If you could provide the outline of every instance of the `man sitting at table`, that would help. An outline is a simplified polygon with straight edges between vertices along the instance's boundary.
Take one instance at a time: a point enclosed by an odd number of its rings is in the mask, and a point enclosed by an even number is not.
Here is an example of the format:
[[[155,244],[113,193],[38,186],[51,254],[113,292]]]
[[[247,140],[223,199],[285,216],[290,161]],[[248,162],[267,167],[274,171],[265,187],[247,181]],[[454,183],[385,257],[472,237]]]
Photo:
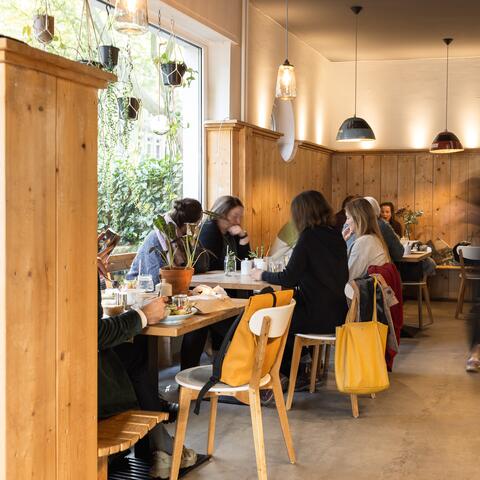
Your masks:
[[[100,286],[98,289],[98,418],[103,419],[131,409],[139,409],[155,411],[165,411],[170,413],[169,421],[175,421],[178,406],[159,398],[158,393],[148,380],[147,373],[145,337],[137,336],[133,343],[128,341],[140,333],[145,326],[157,323],[165,317],[165,301],[161,298],[156,299],[139,309],[133,309],[114,317],[104,317],[101,302]],[[149,441],[153,459],[153,464],[150,474],[153,478],[169,479],[173,441],[163,425],[159,423],[149,434]],[[181,463],[181,469],[194,465],[197,459],[196,453],[192,450],[184,447]]]

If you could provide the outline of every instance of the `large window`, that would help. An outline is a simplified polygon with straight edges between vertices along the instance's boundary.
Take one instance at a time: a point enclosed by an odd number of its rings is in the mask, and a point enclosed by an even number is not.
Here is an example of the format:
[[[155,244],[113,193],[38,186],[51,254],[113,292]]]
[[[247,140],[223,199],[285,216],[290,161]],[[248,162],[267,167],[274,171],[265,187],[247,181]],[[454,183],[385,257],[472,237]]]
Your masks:
[[[179,37],[175,37],[176,52],[189,68],[182,85],[174,88],[164,86],[159,70],[159,59],[172,39],[170,31],[164,31],[152,26],[144,35],[131,37],[121,34],[111,28],[113,9],[108,12],[105,4],[99,0],[90,1],[92,15],[98,36],[89,28],[83,0],[48,0],[49,11],[55,18],[55,38],[49,46],[42,46],[31,31],[32,19],[36,9],[46,4],[45,0],[0,0],[0,22],[2,33],[18,38],[35,46],[77,60],[98,61],[97,45],[114,45],[120,49],[119,61],[115,71],[118,81],[99,93],[99,147],[98,151],[99,183],[99,229],[109,226],[122,236],[123,243],[137,245],[150,229],[155,216],[168,210],[175,198],[186,196],[201,199],[201,186],[202,52],[201,48]],[[140,107],[132,100],[117,100],[140,98]]]

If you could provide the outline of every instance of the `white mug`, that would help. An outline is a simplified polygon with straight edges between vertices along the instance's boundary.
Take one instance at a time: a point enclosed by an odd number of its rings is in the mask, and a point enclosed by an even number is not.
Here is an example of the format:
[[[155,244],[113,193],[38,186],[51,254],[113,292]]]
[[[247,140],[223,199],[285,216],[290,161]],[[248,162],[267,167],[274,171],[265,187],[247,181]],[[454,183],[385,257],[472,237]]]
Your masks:
[[[254,262],[254,267],[257,269],[262,270],[266,270],[266,263],[263,258],[256,258],[252,261]]]
[[[408,255],[410,254],[412,250],[412,246],[411,243],[408,243],[404,245],[404,256]]]
[[[252,263],[254,263],[250,260],[246,259],[241,261],[241,275],[250,275],[251,272],[253,267]]]

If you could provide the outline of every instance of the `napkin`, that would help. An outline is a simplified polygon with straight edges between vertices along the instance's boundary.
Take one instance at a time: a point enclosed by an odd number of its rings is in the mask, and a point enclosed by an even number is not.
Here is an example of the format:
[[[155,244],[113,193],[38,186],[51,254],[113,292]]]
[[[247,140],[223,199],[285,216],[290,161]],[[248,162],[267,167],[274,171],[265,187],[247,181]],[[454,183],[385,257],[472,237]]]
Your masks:
[[[208,297],[210,296],[216,298],[228,298],[228,295],[224,289],[218,285],[217,286],[213,288],[206,285],[199,285],[192,290],[192,294],[195,295],[207,296]]]
[[[194,288],[192,292],[194,294],[188,298],[201,313],[206,314],[215,312],[235,307],[234,302],[230,299],[225,291],[222,287],[218,286],[214,288],[205,285],[201,285]]]

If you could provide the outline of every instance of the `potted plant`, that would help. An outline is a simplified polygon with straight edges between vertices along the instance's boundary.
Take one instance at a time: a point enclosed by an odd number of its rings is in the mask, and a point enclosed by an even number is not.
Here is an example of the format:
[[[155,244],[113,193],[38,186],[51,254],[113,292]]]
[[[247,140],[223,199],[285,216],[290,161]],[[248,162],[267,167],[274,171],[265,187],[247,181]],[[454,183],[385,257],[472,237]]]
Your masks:
[[[107,20],[104,26],[102,33],[100,35],[100,39],[103,45],[99,45],[98,50],[99,60],[105,70],[112,72],[118,64],[119,56],[120,49],[114,45],[113,38],[113,24],[112,20],[110,16],[110,10],[108,6],[106,7],[107,13]]]
[[[120,119],[127,121],[132,120],[134,121],[138,119],[141,106],[141,100],[138,98],[133,96],[133,79],[132,81],[133,65],[130,49],[127,46],[126,57],[126,63],[124,69],[123,91],[122,96],[117,98]]]
[[[180,237],[177,236],[175,225],[167,222],[164,216],[160,215],[153,221],[154,225],[159,231],[165,242],[165,249],[161,250],[154,246],[150,251],[156,251],[162,258],[164,265],[160,270],[160,277],[172,285],[172,289],[173,295],[187,293],[189,288],[194,271],[195,265],[205,250],[200,251],[199,246],[199,239],[203,223],[188,225],[187,232],[184,236]],[[175,265],[175,254],[181,248],[186,263],[182,266]]]
[[[47,44],[51,43],[54,38],[55,24],[53,15],[49,15],[49,4],[48,0],[43,1],[43,7],[38,9],[36,13],[33,17],[33,28],[34,34],[36,39],[43,44]]]
[[[259,247],[256,247],[256,249],[249,252],[249,257],[252,261],[253,259],[254,266],[256,269],[260,269],[264,270],[268,267],[266,259],[267,256],[268,258],[269,248],[267,251],[265,255],[265,248],[263,244]]]
[[[410,240],[411,230],[412,225],[418,224],[418,218],[423,215],[424,212],[422,210],[414,211],[410,209],[405,208],[401,208],[395,213],[402,217],[404,222],[405,228],[405,234],[407,239]]]

